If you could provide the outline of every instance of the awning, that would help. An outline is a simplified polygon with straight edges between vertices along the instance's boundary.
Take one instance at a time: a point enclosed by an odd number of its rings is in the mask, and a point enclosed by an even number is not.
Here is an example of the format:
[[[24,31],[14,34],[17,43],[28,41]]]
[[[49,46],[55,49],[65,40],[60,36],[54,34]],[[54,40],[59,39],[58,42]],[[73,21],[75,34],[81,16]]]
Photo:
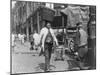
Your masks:
[[[88,22],[89,18],[89,9],[88,11],[89,7],[83,7],[77,6],[73,7],[69,6],[68,7],[62,10],[61,9],[61,13],[65,15],[66,16],[68,16],[68,25],[71,26],[76,25],[76,23],[81,22]]]

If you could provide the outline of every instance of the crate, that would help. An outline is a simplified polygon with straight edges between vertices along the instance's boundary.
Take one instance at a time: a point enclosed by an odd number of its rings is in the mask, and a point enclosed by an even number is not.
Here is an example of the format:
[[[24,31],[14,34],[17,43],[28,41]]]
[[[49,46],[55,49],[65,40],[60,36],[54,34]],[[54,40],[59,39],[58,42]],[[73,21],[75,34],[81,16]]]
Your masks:
[[[63,49],[64,51],[63,47],[57,47],[54,52],[55,56],[55,61],[58,60],[64,60],[63,55]]]

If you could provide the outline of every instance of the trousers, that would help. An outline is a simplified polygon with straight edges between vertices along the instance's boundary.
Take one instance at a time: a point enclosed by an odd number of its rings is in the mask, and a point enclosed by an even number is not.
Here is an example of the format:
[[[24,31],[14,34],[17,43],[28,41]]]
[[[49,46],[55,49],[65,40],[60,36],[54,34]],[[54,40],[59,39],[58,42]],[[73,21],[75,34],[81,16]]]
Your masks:
[[[51,54],[52,52],[53,43],[45,43],[44,49],[45,61],[45,71],[47,71],[49,69],[50,65]]]

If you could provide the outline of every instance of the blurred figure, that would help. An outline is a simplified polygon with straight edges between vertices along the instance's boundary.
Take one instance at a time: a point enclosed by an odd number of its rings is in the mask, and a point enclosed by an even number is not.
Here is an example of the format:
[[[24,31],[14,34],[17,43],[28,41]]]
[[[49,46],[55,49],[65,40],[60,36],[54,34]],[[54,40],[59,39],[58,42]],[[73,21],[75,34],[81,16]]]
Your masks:
[[[40,37],[38,33],[35,31],[34,32],[33,36],[34,42],[34,49],[37,50],[38,50],[38,46],[40,41]]]
[[[12,34],[12,46],[16,45],[15,44],[15,36],[16,35]]]
[[[19,32],[18,37],[19,41],[21,41],[21,34]]]
[[[21,42],[23,45],[25,41],[24,37],[25,39],[25,35],[23,33],[21,36]]]
[[[20,44],[24,44],[24,39],[25,35],[21,33],[22,34],[19,33],[18,35],[19,41],[22,43]]]
[[[30,38],[30,50],[31,50],[35,49],[33,48],[34,44],[34,42],[33,35],[35,34],[31,33]]]
[[[12,46],[11,44],[12,47],[13,52],[14,50],[15,45],[15,41],[16,35],[14,33],[12,33],[11,38],[12,39],[11,42]]]

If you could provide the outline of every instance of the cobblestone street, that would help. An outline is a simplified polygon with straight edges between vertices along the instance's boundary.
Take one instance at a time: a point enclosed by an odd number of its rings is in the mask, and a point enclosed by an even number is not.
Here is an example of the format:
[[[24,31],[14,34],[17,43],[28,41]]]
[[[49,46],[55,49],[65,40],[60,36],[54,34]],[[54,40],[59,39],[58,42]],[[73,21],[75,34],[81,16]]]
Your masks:
[[[44,72],[44,65],[45,61],[44,60],[44,56],[39,56],[39,54],[38,56],[39,52],[32,50],[34,51],[30,51],[29,47],[30,49],[30,45],[27,41],[24,45],[22,45],[18,42],[17,42],[13,52],[12,53],[12,73],[29,73],[40,72]],[[63,71],[68,70],[69,66],[67,59],[68,61],[70,59],[67,55],[64,61],[58,60],[60,61],[54,61],[54,58],[52,53],[51,62],[50,60],[50,65],[51,71]]]

